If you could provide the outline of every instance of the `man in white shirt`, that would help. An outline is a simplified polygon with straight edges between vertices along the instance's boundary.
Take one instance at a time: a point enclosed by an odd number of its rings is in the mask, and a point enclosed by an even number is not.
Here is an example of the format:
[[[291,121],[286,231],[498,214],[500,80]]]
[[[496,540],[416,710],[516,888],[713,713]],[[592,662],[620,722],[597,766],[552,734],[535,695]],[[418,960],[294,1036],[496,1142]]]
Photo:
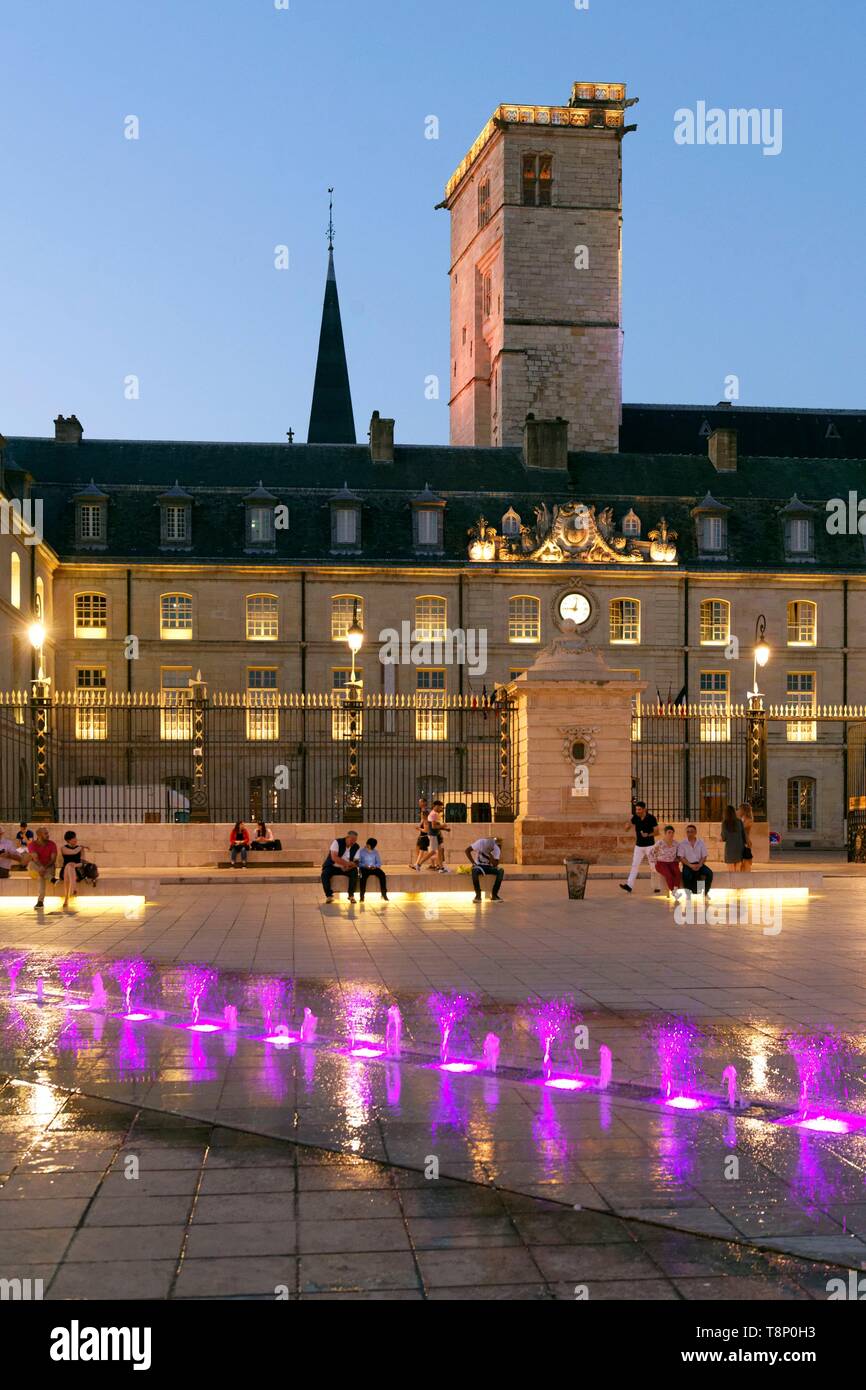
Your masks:
[[[698,881],[703,880],[705,884],[705,895],[708,899],[713,879],[713,871],[707,866],[708,849],[704,841],[697,836],[697,828],[693,823],[686,826],[686,838],[677,844],[677,854],[682,870],[682,879],[684,888],[690,892],[697,891]]]
[[[489,875],[495,876],[491,895],[492,901],[502,902],[499,891],[505,870],[500,865],[501,851],[501,842],[493,838],[481,838],[466,848],[466,856],[472,865],[472,879],[475,892],[474,902],[480,902],[482,897],[481,889],[482,877]]]
[[[344,837],[339,837],[331,842],[328,856],[323,864],[321,879],[327,902],[331,902],[333,897],[330,880],[336,875],[344,875],[348,877],[348,899],[350,903],[355,901],[355,893],[358,881],[358,867],[357,858],[359,850],[358,835],[356,831],[347,831]]]
[[[8,876],[10,866],[21,862],[21,857],[24,852],[21,846],[6,836],[0,828],[0,868],[3,872],[4,877]]]

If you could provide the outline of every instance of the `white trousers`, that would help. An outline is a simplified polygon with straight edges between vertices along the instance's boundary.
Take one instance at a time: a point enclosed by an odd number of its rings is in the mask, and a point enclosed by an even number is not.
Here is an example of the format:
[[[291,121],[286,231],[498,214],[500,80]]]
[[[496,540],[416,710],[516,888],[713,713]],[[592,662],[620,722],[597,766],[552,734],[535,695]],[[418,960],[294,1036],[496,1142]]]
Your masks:
[[[650,846],[635,846],[633,854],[631,869],[627,881],[629,887],[632,889],[637,878],[641,864],[646,859],[649,863],[652,872],[652,862],[649,857],[654,849],[654,845]]]

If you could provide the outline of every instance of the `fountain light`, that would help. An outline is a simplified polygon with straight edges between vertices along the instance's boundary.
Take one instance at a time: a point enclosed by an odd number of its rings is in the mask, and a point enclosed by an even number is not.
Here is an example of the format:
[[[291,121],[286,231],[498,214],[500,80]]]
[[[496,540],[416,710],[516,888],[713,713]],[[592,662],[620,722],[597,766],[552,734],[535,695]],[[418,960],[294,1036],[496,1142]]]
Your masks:
[[[695,1096],[681,1095],[666,1098],[663,1102],[667,1107],[686,1111],[694,1111],[706,1108],[709,1103]]]
[[[451,1061],[438,1064],[438,1069],[442,1071],[453,1073],[471,1073],[478,1070],[478,1064],[472,1062],[462,1061]]]
[[[291,1034],[286,1032],[266,1034],[262,1036],[254,1037],[252,1041],[258,1041],[280,1047],[286,1047],[292,1044],[297,1044],[300,1040],[298,1034]]]
[[[214,1023],[204,1023],[200,1022],[185,1026],[187,1031],[203,1034],[208,1034],[222,1031],[222,1025]]]
[[[812,1114],[801,1112],[783,1117],[772,1122],[781,1127],[790,1127],[817,1134],[842,1135],[866,1129],[866,1116],[832,1110],[822,1110]]]
[[[78,912],[106,911],[125,912],[142,909],[146,901],[143,895],[100,895],[83,900]],[[18,914],[33,909],[35,900],[32,896],[11,896],[1,895],[0,900],[0,912],[4,915]],[[62,899],[58,897],[47,897],[45,901],[46,911],[57,911],[62,905]]]
[[[575,1077],[554,1077],[546,1080],[543,1083],[545,1087],[562,1091],[572,1092],[586,1089],[590,1083],[587,1079]]]
[[[365,1044],[351,1048],[343,1055],[366,1059],[372,1059],[381,1057],[385,1055],[385,1048]]]

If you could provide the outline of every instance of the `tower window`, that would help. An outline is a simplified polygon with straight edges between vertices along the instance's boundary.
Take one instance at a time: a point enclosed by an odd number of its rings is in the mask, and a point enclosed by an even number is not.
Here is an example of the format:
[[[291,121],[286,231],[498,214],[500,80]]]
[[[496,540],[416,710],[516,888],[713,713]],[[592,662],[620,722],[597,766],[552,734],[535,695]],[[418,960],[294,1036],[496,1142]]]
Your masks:
[[[524,155],[522,167],[522,201],[525,206],[552,206],[552,155]]]
[[[482,283],[482,310],[484,318],[489,318],[492,313],[492,276],[489,272],[483,276]]]
[[[489,178],[484,180],[479,184],[478,191],[478,228],[480,229],[487,225],[491,217],[490,182]]]

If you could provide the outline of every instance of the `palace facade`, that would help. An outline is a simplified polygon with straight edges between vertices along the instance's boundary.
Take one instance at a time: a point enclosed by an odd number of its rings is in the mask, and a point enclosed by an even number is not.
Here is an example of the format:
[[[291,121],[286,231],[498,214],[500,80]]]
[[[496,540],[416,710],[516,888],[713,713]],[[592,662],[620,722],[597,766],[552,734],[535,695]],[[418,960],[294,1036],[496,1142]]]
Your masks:
[[[238,692],[259,704],[274,692],[346,692],[353,672],[346,634],[355,620],[365,630],[356,673],[365,694],[483,697],[519,677],[545,645],[576,628],[616,669],[635,674],[644,687],[639,706],[656,701],[722,708],[744,702],[751,688],[757,623],[763,618],[771,660],[758,674],[766,701],[803,710],[801,718],[770,726],[769,823],[789,842],[841,846],[845,836],[845,723],[811,718],[817,708],[866,700],[866,553],[862,534],[827,530],[827,503],[866,493],[866,412],[621,403],[621,166],[628,102],[623,85],[577,84],[563,107],[500,106],[452,177],[443,204],[452,222],[450,446],[402,444],[393,419],[373,414],[367,443],[357,443],[331,246],[308,443],[260,444],[104,440],[87,436],[76,417],[57,416],[53,436],[0,440],[0,689],[27,691],[41,664],[58,692],[157,692],[164,702],[180,701],[199,672],[211,691]],[[381,661],[382,643],[407,625],[415,640],[409,660]]]

